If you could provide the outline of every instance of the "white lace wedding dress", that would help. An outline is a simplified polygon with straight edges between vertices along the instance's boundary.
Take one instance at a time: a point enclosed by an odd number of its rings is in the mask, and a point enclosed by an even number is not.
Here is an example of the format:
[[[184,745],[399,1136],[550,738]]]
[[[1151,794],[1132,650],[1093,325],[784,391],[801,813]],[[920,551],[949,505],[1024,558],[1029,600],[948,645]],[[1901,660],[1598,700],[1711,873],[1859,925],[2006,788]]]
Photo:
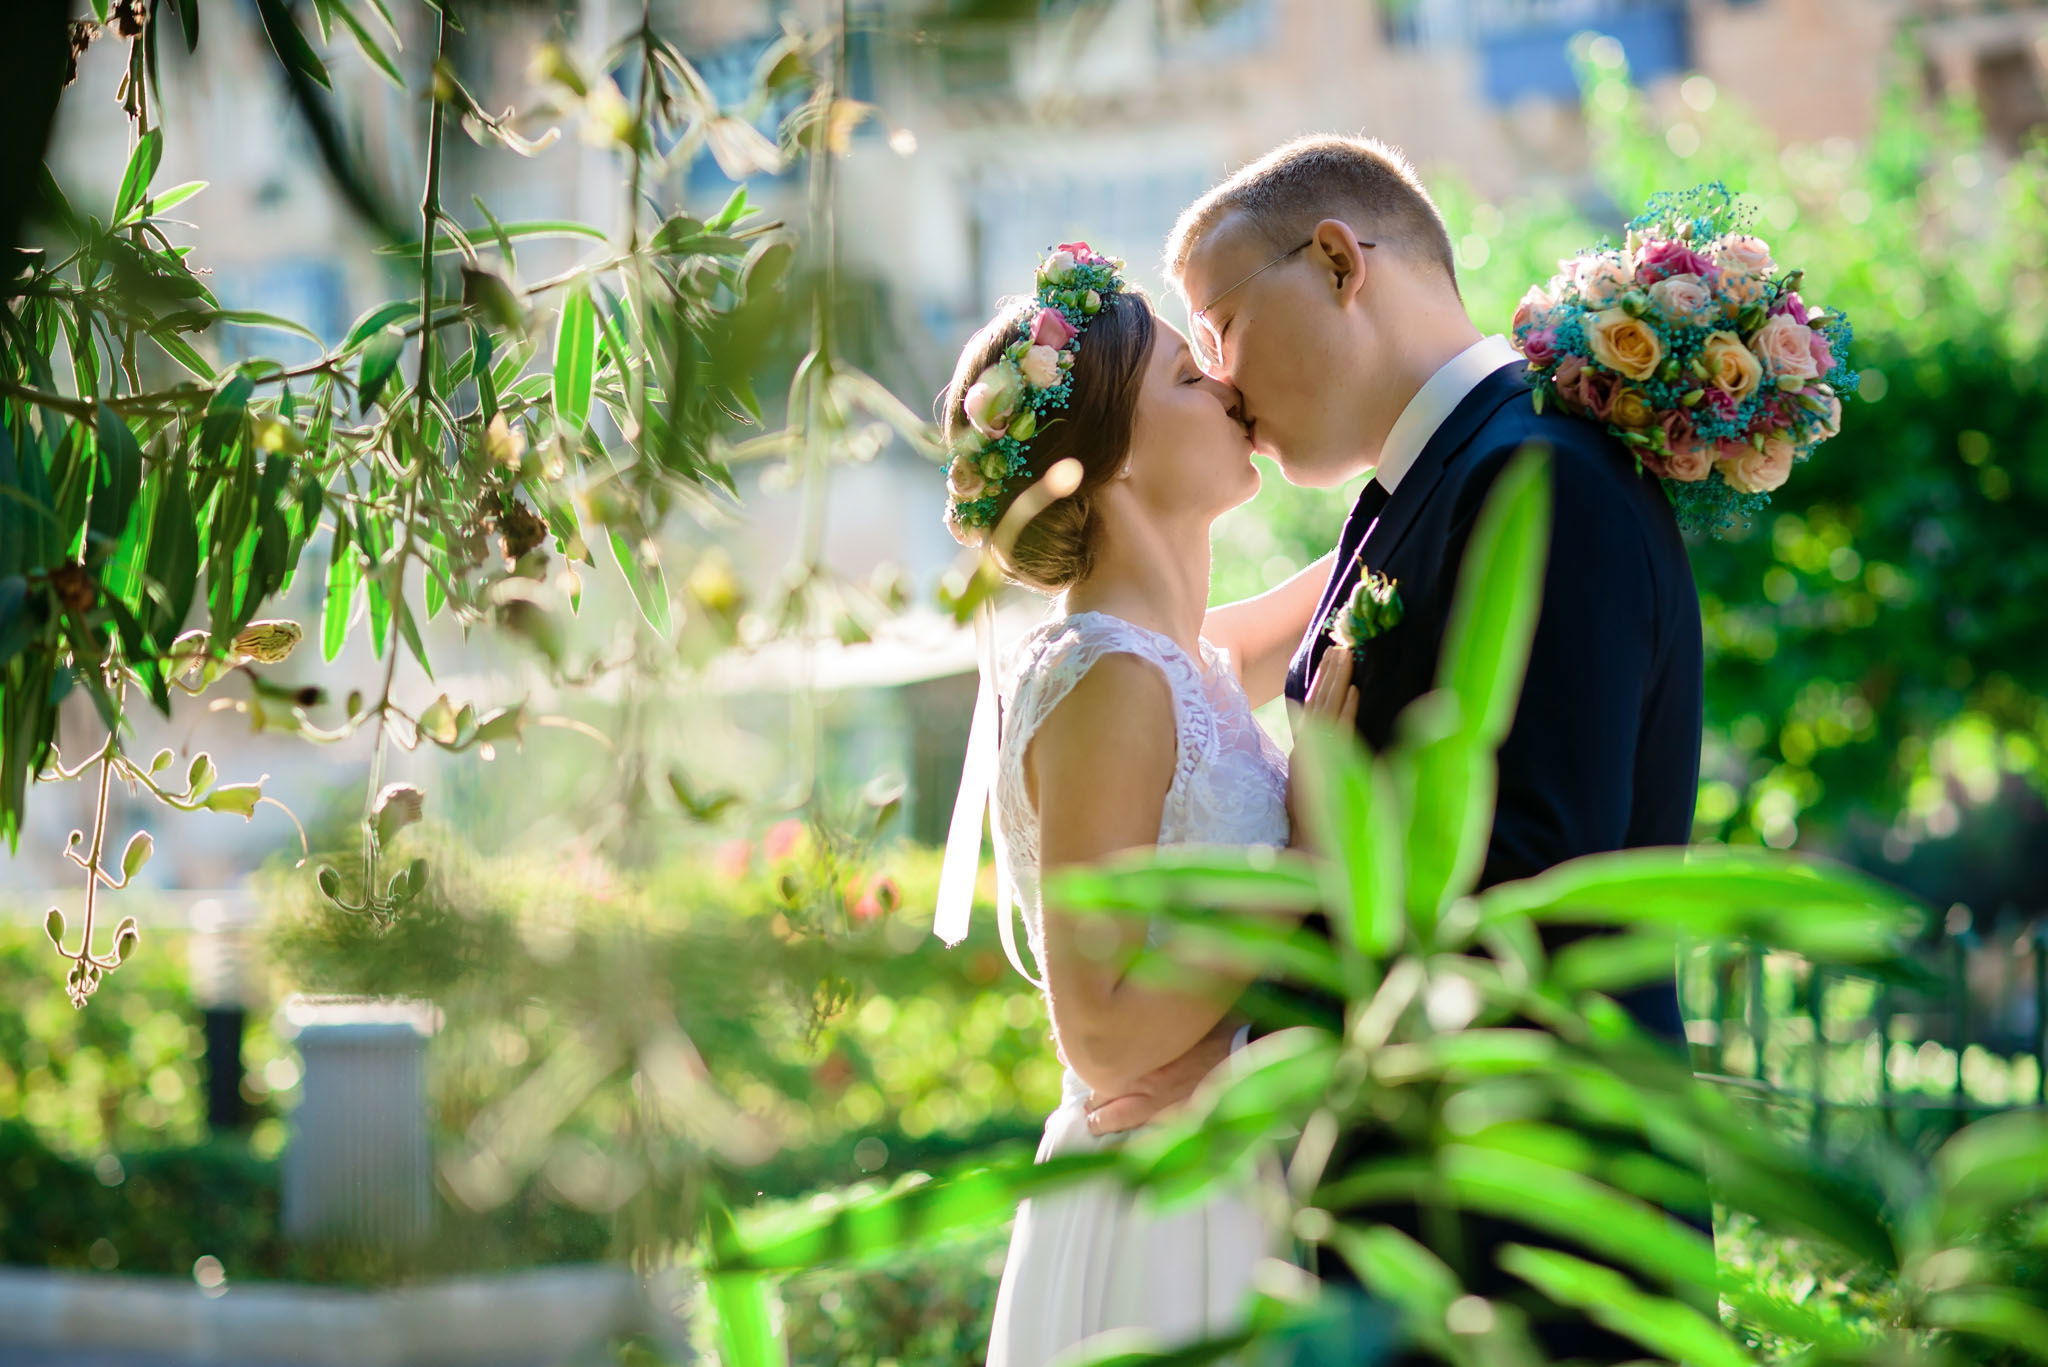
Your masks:
[[[1270,1174],[1219,1190],[1199,1205],[1162,1213],[1109,1179],[1067,1187],[1021,1203],[999,1288],[987,1367],[1040,1367],[1087,1338],[1111,1330],[1135,1331],[1159,1346],[1225,1333],[1236,1326],[1260,1258],[1287,1251],[1286,1235],[1274,1227]],[[1054,619],[1033,631],[1015,651],[995,787],[995,810],[1034,957],[1043,964],[1038,824],[1025,784],[1023,757],[1033,732],[1097,661],[1111,652],[1128,654],[1158,667],[1172,689],[1178,729],[1178,763],[1162,812],[1159,844],[1281,845],[1286,843],[1285,760],[1257,722],[1229,660],[1204,640],[1199,662],[1169,638],[1105,613],[1082,612]],[[1068,1067],[1060,1105],[1047,1120],[1037,1160],[1122,1143],[1123,1136],[1091,1137],[1084,1116],[1089,1087]]]

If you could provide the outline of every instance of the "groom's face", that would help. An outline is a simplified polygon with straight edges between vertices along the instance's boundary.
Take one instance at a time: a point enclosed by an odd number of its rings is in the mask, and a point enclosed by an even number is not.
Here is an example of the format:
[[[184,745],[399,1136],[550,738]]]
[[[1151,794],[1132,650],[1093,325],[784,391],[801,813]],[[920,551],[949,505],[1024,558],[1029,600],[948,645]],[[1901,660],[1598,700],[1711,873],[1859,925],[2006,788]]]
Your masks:
[[[1239,390],[1257,451],[1276,459],[1290,483],[1318,487],[1339,484],[1360,470],[1368,457],[1359,444],[1357,425],[1347,415],[1343,387],[1334,377],[1357,374],[1358,332],[1316,249],[1285,251],[1242,214],[1227,215],[1197,241],[1179,283],[1196,326],[1208,333],[1208,372]]]

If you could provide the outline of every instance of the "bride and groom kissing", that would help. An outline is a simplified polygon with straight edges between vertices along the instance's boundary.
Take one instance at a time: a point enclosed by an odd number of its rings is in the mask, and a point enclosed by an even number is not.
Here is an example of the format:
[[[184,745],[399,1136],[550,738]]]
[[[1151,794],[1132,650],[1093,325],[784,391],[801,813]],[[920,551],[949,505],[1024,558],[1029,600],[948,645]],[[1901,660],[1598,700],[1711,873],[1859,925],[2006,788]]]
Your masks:
[[[1302,846],[1298,778],[1251,710],[1280,695],[1338,730],[1299,727],[1310,745],[1350,727],[1375,752],[1389,745],[1400,712],[1432,687],[1462,555],[1493,481],[1519,451],[1546,452],[1552,516],[1541,602],[1519,705],[1499,757],[1499,790],[1481,885],[1528,877],[1581,855],[1689,840],[1703,720],[1699,605],[1677,516],[1656,472],[1608,427],[1532,401],[1532,356],[1467,316],[1442,215],[1401,153],[1371,140],[1316,136],[1290,143],[1241,169],[1184,211],[1166,246],[1166,270],[1191,319],[1184,336],[1087,243],[1063,244],[1039,266],[1032,297],[1008,302],[967,344],[943,401],[948,526],[1015,583],[1056,597],[1054,611],[1011,654],[991,775],[1000,883],[1016,891],[1064,1067],[1062,1102],[1047,1121],[1038,1159],[1108,1146],[1178,1105],[1261,1031],[1301,1023],[1341,1030],[1341,1001],[1210,972],[1169,986],[1127,973],[1151,932],[1120,917],[1109,931],[1040,900],[1041,874],[1156,845]],[[996,1305],[989,1367],[1048,1363],[1093,1336],[1123,1330],[1169,1345],[1232,1329],[1262,1260],[1288,1249],[1265,1176],[1163,1213],[1111,1182],[1080,1183],[1026,1199],[1018,1212]],[[1331,552],[1258,598],[1210,607],[1210,525],[1258,491],[1257,451],[1301,487],[1334,488],[1372,471]],[[1623,1361],[1641,1351],[1586,1327],[1561,1325],[1545,1341],[1554,1358]],[[1681,1037],[1675,983],[1666,981],[1623,1001],[1652,1033]],[[1485,1248],[1529,1232],[1487,1220],[1464,1231],[1465,1254],[1483,1267]],[[1376,1137],[1362,1127],[1338,1138],[1340,1153],[1371,1153]],[[1327,1286],[1355,1280],[1338,1259],[1314,1267]],[[1374,1213],[1416,1233],[1413,1206]]]

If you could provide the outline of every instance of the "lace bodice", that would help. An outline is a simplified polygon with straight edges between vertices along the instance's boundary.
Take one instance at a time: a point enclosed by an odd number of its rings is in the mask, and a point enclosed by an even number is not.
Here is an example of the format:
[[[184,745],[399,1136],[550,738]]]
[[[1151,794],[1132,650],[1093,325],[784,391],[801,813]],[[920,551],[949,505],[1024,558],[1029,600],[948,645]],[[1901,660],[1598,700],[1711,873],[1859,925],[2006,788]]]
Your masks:
[[[1285,845],[1289,834],[1285,803],[1286,760],[1252,714],[1249,700],[1225,656],[1204,640],[1198,662],[1170,638],[1106,613],[1080,612],[1056,618],[1033,630],[1015,649],[1009,671],[995,786],[994,816],[1003,835],[1008,874],[1020,904],[1034,961],[1043,964],[1039,825],[1025,780],[1024,756],[1034,732],[1098,660],[1111,653],[1130,654],[1159,668],[1172,692],[1177,729],[1177,764],[1161,816],[1158,844]]]

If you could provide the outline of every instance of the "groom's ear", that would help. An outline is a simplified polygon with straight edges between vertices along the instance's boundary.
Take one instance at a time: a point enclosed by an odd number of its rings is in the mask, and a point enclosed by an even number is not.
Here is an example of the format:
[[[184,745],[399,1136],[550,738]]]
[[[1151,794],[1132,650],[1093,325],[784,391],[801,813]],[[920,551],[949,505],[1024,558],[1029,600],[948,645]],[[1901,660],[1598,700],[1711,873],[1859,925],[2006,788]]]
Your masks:
[[[1360,244],[1360,235],[1344,220],[1329,218],[1316,224],[1308,249],[1309,257],[1325,275],[1340,304],[1349,302],[1357,296],[1362,286],[1365,269],[1366,250]]]

